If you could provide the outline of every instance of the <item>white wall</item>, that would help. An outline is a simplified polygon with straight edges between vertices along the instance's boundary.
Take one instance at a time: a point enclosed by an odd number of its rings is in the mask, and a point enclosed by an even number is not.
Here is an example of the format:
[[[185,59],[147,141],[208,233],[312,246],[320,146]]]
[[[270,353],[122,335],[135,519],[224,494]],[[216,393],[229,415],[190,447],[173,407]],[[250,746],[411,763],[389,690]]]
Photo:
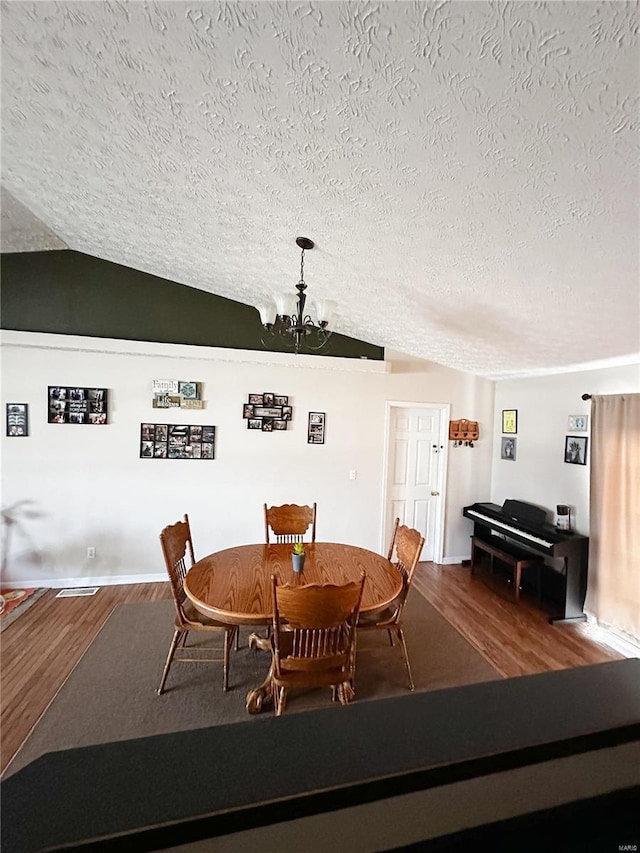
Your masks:
[[[27,333],[2,332],[2,402],[29,403],[30,437],[2,439],[3,582],[53,586],[165,578],[158,537],[161,528],[189,512],[197,554],[264,539],[262,503],[318,502],[318,539],[343,541],[380,551],[385,400],[451,404],[451,417],[479,420],[482,437],[475,448],[450,449],[446,503],[444,560],[452,562],[469,556],[469,529],[461,507],[489,496],[494,406],[494,382],[392,353],[386,365],[358,360],[279,355]],[[139,459],[140,422],[215,424],[217,431],[215,461]],[[47,424],[47,385],[109,388],[109,424],[104,427]],[[290,396],[295,412],[290,431],[267,434],[247,430],[241,410],[249,392],[270,391]],[[206,407],[203,411],[153,410],[151,380],[165,378],[201,381]],[[311,410],[327,412],[326,444],[315,446],[306,444],[307,413]],[[87,559],[87,546],[96,546],[96,559]],[[357,469],[357,480],[349,481],[348,470]]]
[[[582,394],[610,394],[640,391],[640,366],[630,365],[525,379],[504,380],[496,383],[491,500],[501,505],[506,498],[520,499],[548,508],[548,521],[554,523],[556,505],[560,503],[571,505],[574,530],[589,535],[589,464],[584,466],[564,463],[564,449],[569,415],[590,414],[590,402],[581,400]],[[504,409],[518,410],[517,455],[516,461],[500,460],[501,414]]]

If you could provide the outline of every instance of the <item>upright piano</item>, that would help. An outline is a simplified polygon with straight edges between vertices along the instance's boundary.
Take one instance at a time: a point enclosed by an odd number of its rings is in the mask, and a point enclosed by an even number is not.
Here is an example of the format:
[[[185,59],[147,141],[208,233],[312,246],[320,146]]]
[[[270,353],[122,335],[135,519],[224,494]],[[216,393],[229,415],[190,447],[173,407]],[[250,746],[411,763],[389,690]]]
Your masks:
[[[542,555],[559,561],[559,565],[552,564],[545,570],[548,581],[547,586],[552,589],[551,602],[554,610],[549,622],[584,621],[586,617],[583,610],[587,584],[588,562],[588,537],[575,533],[562,532],[546,521],[546,511],[534,505],[519,500],[506,500],[502,507],[493,503],[476,503],[463,508],[463,515],[474,522],[474,536],[487,542],[499,542],[500,538],[523,546],[524,550]]]

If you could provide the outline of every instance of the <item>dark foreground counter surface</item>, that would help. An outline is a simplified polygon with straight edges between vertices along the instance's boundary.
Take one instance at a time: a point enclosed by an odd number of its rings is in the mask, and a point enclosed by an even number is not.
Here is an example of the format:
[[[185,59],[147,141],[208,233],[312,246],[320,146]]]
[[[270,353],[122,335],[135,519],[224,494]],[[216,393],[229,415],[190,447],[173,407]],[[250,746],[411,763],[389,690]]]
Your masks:
[[[640,659],[629,660],[393,698],[190,731],[49,753],[2,782],[2,853],[55,849],[86,842],[88,849],[155,849],[316,814],[342,809],[565,757],[607,749],[640,740]],[[98,842],[116,834],[121,838]]]

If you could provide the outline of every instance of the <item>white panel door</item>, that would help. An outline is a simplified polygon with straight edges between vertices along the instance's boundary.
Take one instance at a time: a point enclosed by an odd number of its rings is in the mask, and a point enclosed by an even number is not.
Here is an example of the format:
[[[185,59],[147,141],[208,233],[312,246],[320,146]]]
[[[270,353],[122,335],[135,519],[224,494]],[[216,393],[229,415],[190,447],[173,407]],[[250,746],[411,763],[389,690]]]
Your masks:
[[[389,544],[395,518],[399,517],[401,523],[419,530],[426,537],[421,560],[432,560],[434,555],[434,535],[438,520],[437,515],[441,510],[441,497],[438,489],[440,460],[443,454],[440,444],[441,410],[437,408],[416,408],[392,407],[390,411],[387,495],[385,517],[385,543]]]

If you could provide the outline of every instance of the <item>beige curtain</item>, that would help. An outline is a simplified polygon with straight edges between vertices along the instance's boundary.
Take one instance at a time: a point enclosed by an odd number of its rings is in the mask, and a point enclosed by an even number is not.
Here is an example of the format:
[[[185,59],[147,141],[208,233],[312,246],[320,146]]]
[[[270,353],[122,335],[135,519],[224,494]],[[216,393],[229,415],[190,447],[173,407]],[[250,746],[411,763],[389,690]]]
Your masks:
[[[640,639],[640,394],[593,395],[591,400],[590,511],[589,573],[586,608],[602,624]]]

